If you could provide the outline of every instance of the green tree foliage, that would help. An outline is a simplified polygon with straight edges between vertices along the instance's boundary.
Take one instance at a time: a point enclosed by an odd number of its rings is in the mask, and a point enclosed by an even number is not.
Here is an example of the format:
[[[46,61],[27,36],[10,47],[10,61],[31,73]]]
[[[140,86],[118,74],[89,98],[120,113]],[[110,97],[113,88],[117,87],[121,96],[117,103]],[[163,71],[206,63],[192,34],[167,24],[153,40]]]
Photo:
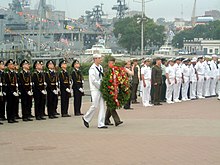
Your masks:
[[[118,39],[120,45],[125,48],[129,51],[133,50],[133,51],[141,47],[141,23],[137,23],[137,19],[141,17],[142,16],[136,15],[133,17],[127,17],[115,23],[114,28],[114,34]],[[147,18],[146,22],[145,20],[144,23],[144,46],[150,46],[148,47],[155,45],[159,46],[163,45],[165,36],[164,32],[165,30],[164,26],[160,26],[154,23],[155,22],[151,19]]]
[[[215,40],[219,40],[220,38],[220,21],[216,21],[212,22],[208,23],[210,24],[202,25],[198,25],[194,28],[190,30],[186,30],[179,33],[175,35],[172,42],[173,46],[177,47],[178,48],[182,48],[183,46],[183,40],[193,40],[195,38],[210,38]]]

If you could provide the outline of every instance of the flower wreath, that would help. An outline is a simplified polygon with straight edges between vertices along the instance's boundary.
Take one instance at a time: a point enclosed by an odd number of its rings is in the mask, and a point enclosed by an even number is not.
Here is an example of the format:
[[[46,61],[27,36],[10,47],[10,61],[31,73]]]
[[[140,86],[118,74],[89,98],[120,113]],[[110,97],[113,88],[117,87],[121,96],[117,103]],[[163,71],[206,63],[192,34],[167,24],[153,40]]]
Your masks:
[[[111,109],[118,109],[122,107],[123,105],[127,103],[130,97],[130,85],[129,80],[124,68],[123,67],[115,66],[111,67],[113,68],[109,68],[109,69],[104,76],[101,85],[100,90],[102,94],[104,99],[107,103],[107,106]]]

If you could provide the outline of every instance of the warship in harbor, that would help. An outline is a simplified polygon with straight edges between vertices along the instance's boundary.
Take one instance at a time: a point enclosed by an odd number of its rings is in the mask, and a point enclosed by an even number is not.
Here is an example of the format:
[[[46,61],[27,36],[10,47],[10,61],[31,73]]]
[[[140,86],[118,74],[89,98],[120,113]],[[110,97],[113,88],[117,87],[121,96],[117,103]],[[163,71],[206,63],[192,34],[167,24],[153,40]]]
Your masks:
[[[39,0],[39,4],[38,9],[31,9],[29,0],[12,0],[8,7],[9,8],[0,7],[0,58],[4,60],[11,58],[20,61],[25,58],[31,60],[39,59],[44,60],[53,59],[58,63],[60,59],[72,60],[80,55],[84,54],[85,50],[90,48],[98,42],[96,41],[112,38],[112,20],[104,19],[105,15],[102,9],[103,4],[97,5],[90,11],[86,11],[85,15],[76,20],[65,16],[65,11],[60,11],[54,10],[54,6],[46,4],[46,0]],[[119,12],[125,12],[120,7],[122,4],[120,2],[125,0],[118,0],[119,6],[114,6],[113,10],[117,10]],[[116,13],[119,18],[124,15]],[[108,42],[104,42],[106,47],[108,47]],[[109,42],[110,45],[115,42]]]

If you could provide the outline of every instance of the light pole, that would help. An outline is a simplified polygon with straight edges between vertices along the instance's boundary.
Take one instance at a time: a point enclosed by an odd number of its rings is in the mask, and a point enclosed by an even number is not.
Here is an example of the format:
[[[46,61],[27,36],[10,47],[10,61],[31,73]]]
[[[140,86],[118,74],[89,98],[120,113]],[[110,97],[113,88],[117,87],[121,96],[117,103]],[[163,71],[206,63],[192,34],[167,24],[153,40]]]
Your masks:
[[[144,52],[144,21],[146,20],[145,15],[145,3],[153,1],[154,0],[147,0],[149,1],[142,0],[141,2],[139,1],[134,0],[134,2],[141,3],[142,3],[142,8],[141,21],[140,19],[141,23],[141,56],[143,56]]]

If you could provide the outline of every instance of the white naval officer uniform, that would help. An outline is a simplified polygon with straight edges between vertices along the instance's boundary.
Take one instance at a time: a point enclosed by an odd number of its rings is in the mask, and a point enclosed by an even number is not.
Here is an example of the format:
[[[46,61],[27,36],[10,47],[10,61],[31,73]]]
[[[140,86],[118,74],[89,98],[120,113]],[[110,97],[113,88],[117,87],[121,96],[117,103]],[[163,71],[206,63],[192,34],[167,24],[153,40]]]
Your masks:
[[[216,92],[218,96],[219,101],[220,99],[220,60],[218,66],[217,64],[218,68],[218,74],[217,83]]]
[[[170,66],[166,67],[166,82],[165,80],[166,86],[166,100],[168,104],[175,103],[173,102],[172,101],[172,97],[174,89],[175,79],[175,70],[174,66],[168,65]]]
[[[89,109],[84,116],[84,120],[89,123],[92,119],[95,113],[95,111],[98,107],[99,106],[98,124],[98,127],[102,127],[106,125],[104,123],[105,119],[105,115],[104,100],[100,91],[100,87],[102,79],[102,74],[99,72],[103,72],[103,69],[101,65],[97,66],[95,65],[97,64],[93,63],[89,70],[89,82],[91,93],[92,100],[92,104]]]
[[[211,96],[215,96],[216,94],[217,83],[219,75],[218,66],[217,61],[212,60],[210,63],[210,65],[212,73],[213,78],[211,79],[210,86],[210,94]]]
[[[190,69],[190,99],[196,99],[196,92],[197,80],[197,76],[195,66],[192,65],[194,64],[191,64]]]
[[[181,67],[182,71],[183,80],[184,80],[182,83],[182,101],[184,101],[189,100],[187,95],[189,86],[190,72],[190,66],[183,63]]]
[[[195,68],[197,72],[198,76],[197,87],[197,97],[200,98],[204,98],[203,95],[202,91],[203,92],[204,75],[204,67],[202,62],[198,61],[195,66]]]
[[[147,107],[148,106],[153,106],[149,103],[150,99],[151,83],[151,71],[152,71],[150,67],[146,65],[144,65],[141,69],[141,75],[145,77],[144,78],[142,81],[142,100],[143,106]],[[144,81],[146,85],[144,88]]]
[[[204,77],[203,92],[203,96],[208,97],[210,96],[210,84],[212,76],[212,70],[211,72],[210,62],[205,60],[203,63],[204,67]]]
[[[181,85],[182,81],[182,77],[181,64],[178,65],[177,63],[174,64],[175,72],[175,81],[176,81],[174,85],[174,92],[173,99],[174,97],[174,102],[182,102],[179,100]]]

